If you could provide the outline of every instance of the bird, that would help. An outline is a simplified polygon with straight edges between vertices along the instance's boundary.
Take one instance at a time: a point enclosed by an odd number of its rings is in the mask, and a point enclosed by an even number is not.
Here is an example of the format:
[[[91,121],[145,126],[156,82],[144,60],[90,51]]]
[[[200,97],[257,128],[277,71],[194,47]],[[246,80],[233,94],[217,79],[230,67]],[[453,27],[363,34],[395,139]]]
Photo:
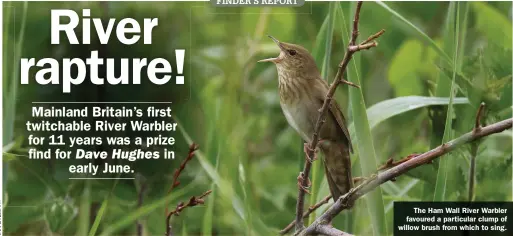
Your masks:
[[[289,43],[281,42],[272,36],[268,36],[276,43],[280,51],[278,57],[261,60],[257,62],[271,62],[276,65],[278,77],[278,89],[281,108],[288,123],[301,137],[305,142],[305,151],[312,138],[317,120],[319,116],[319,111],[324,102],[325,97],[329,89],[327,82],[323,80],[313,57],[308,50],[301,46]],[[346,124],[346,120],[338,103],[333,99],[326,114],[325,121],[319,133],[319,142],[318,146],[324,156],[323,160],[325,172],[331,195],[335,201],[348,192],[353,186],[350,155],[353,151],[350,136]],[[315,158],[307,157],[308,161]]]

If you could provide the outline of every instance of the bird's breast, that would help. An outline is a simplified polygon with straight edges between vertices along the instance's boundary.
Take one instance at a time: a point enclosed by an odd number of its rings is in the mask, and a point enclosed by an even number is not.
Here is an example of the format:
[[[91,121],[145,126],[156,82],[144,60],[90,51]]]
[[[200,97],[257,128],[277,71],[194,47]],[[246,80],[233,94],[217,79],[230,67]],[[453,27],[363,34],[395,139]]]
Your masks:
[[[305,141],[310,142],[314,126],[313,121],[312,123],[311,117],[308,106],[305,103],[298,100],[298,102],[291,103],[281,102],[281,107],[285,117],[290,126],[296,130]]]

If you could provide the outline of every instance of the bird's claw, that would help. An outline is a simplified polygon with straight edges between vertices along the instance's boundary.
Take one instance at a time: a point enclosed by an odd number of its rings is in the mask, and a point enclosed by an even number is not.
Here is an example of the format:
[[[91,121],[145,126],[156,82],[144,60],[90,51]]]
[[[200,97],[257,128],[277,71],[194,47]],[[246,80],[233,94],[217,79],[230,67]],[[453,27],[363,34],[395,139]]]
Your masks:
[[[307,189],[309,189],[311,185],[311,182],[308,178],[307,181],[306,186],[303,185],[304,177],[304,175],[302,171],[298,176],[297,178],[298,182],[297,183],[299,188],[305,192],[305,193],[310,194],[310,191]]]
[[[308,143],[305,143],[304,146],[304,151],[306,155],[305,156],[307,161],[311,163],[316,160],[317,160],[317,156],[315,150],[311,148],[310,147]],[[309,156],[310,151],[311,152],[313,153],[313,158]]]

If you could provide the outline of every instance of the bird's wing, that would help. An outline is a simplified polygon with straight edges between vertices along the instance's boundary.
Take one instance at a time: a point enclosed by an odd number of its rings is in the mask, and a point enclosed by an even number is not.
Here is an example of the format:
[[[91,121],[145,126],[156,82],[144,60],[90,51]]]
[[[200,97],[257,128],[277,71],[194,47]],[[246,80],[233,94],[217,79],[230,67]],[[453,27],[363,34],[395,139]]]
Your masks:
[[[342,112],[338,103],[335,99],[332,99],[331,104],[330,102],[329,111],[333,118],[334,117],[340,128],[344,134],[348,142],[348,145],[351,153],[353,153],[353,149],[350,136],[348,131],[347,126],[346,120]],[[317,89],[313,91],[319,91],[316,95],[315,93],[316,98],[320,99],[320,104],[322,105],[324,101],[326,94],[328,93],[329,87],[326,81],[322,79],[316,79],[313,81],[319,81],[313,86],[322,86],[321,89]]]

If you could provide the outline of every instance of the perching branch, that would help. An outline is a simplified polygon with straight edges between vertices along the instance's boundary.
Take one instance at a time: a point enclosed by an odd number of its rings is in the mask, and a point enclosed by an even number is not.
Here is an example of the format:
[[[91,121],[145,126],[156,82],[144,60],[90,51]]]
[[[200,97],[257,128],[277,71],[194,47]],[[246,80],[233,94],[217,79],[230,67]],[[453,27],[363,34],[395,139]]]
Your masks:
[[[339,84],[342,83],[359,88],[359,86],[342,78],[346,70],[347,66],[355,52],[377,46],[377,43],[368,43],[380,36],[385,32],[383,30],[371,36],[361,44],[355,44],[359,33],[358,28],[360,11],[363,2],[359,1],[357,4],[356,10],[353,22],[353,27],[350,41],[343,59],[340,64],[334,80],[329,89],[322,106],[319,111],[319,115],[315,126],[312,139],[309,145],[305,150],[307,158],[303,171],[298,175],[299,187],[299,191],[297,200],[295,226],[297,232],[304,229],[303,215],[304,209],[304,199],[307,192],[306,188],[309,188],[309,176],[313,157],[319,141],[319,132],[324,122],[327,111],[331,103],[336,90]]]
[[[332,197],[331,195],[328,195],[320,201],[314,205],[310,206],[307,211],[303,213],[303,219],[307,218],[310,214],[316,210],[321,206],[328,203],[329,201]],[[280,232],[281,235],[283,235],[289,232],[294,226],[296,221],[293,221],[283,229]]]
[[[403,163],[418,155],[419,154],[412,154],[400,160],[396,161],[395,161],[391,158],[390,158],[385,162],[386,163],[382,165],[376,170],[381,171],[386,170],[401,164],[402,163]]]
[[[382,184],[395,178],[407,172],[412,169],[425,164],[430,163],[435,159],[440,157],[449,152],[465,144],[470,143],[492,134],[501,132],[512,128],[513,118],[510,118],[484,127],[476,128],[469,132],[455,139],[441,145],[429,151],[411,158],[387,170],[377,174],[375,174],[356,187],[352,189],[347,193],[339,198],[326,212],[315,220],[314,223],[298,233],[298,235],[308,235],[321,233],[327,235],[341,235],[340,233],[326,234],[323,227],[331,227],[327,225],[332,219],[342,211],[347,208],[347,204],[356,200]]]
[[[307,211],[303,213],[303,219],[305,219],[312,213],[323,205],[328,203],[329,201],[332,197],[333,196],[329,195],[325,197],[320,201],[313,205],[309,207]],[[295,220],[292,222],[279,232],[282,235],[286,234],[293,228],[295,224]],[[366,178],[364,177],[353,177],[353,182],[355,185],[360,182],[366,180]]]

